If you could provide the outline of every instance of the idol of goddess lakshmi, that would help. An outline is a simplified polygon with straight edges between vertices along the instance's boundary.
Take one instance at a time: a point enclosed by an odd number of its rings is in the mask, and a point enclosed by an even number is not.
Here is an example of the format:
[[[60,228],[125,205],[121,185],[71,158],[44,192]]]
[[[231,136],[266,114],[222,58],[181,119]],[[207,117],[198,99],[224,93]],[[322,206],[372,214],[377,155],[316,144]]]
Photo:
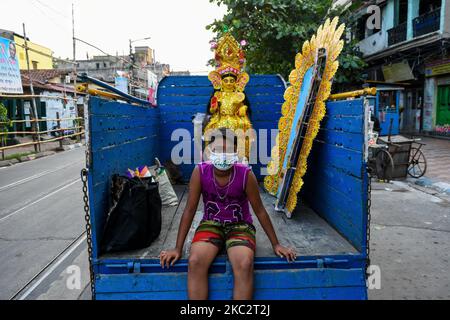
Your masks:
[[[238,141],[238,154],[241,159],[249,159],[250,133],[249,129],[253,129],[249,117],[249,105],[244,90],[249,80],[249,75],[242,71],[245,64],[245,55],[238,42],[228,32],[219,40],[216,50],[215,59],[217,64],[216,71],[211,71],[208,78],[212,83],[215,91],[209,103],[208,110],[211,115],[210,120],[205,128],[205,133],[212,130],[222,128],[227,128],[236,132],[237,136],[245,138],[245,143],[240,145]],[[205,139],[208,144],[209,139]]]

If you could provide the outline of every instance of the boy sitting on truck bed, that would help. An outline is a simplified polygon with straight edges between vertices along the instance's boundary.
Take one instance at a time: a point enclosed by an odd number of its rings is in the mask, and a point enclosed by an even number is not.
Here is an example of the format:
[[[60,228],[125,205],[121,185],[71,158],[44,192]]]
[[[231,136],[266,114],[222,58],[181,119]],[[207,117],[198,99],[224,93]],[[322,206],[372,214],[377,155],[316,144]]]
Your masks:
[[[261,200],[257,180],[254,174],[248,166],[238,163],[237,151],[237,138],[231,130],[219,129],[212,142],[208,147],[210,161],[201,163],[195,167],[190,180],[188,200],[181,219],[177,237],[176,248],[172,250],[162,251],[160,255],[161,266],[172,266],[182,255],[182,248],[196,212],[200,196],[203,195],[204,207],[204,216],[197,229],[193,239],[188,262],[188,299],[199,300],[208,298],[208,271],[211,264],[224,245],[226,249],[234,274],[234,287],[233,296],[235,300],[251,299],[253,294],[253,264],[255,249],[255,234],[256,230],[252,223],[252,218],[249,208],[249,203],[272,244],[275,254],[292,262],[297,257],[293,250],[280,245],[269,216]],[[227,153],[227,145],[232,147],[233,153]]]

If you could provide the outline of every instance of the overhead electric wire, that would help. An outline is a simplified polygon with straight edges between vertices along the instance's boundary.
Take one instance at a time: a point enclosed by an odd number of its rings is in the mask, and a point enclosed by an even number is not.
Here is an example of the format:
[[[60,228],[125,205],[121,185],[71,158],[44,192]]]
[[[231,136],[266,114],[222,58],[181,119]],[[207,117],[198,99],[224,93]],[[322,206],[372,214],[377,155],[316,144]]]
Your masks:
[[[116,59],[116,61],[119,60],[126,63],[126,64],[130,64],[135,68],[140,70],[143,71],[149,71],[149,69],[140,66],[135,64],[131,64],[131,63],[131,61],[127,60],[122,57],[116,56],[114,56],[108,53],[95,45],[92,44],[84,40],[75,37],[74,39],[91,47],[94,48],[102,53],[107,56]],[[131,85],[133,85],[136,87],[141,87],[143,82],[142,80],[138,78],[139,79],[131,79]]]
[[[32,1],[31,4],[37,9],[49,20],[57,26],[61,28],[67,30],[65,31],[69,31],[69,29],[65,26],[62,25],[58,22],[57,22],[38,6]],[[36,1],[38,0],[33,0]]]
[[[108,53],[96,46],[84,40],[77,38],[74,39],[78,41],[79,41],[91,47],[96,49],[101,52],[105,55],[109,57],[111,57],[117,60],[119,60],[128,64],[131,64],[131,61],[127,60],[124,58],[119,56],[115,56]],[[132,64],[132,66],[138,69],[143,70],[149,70],[147,69],[135,64]]]
[[[133,63],[129,60],[127,60],[122,57],[115,56],[110,54],[106,52],[100,48],[84,40],[74,37],[72,38],[77,41],[78,41],[87,45],[99,51],[107,56],[131,65],[133,68],[138,69],[142,71],[146,71],[150,69],[148,69],[139,65]],[[38,4],[47,8],[64,17],[68,17],[55,9],[39,0],[34,0],[30,3],[37,9],[47,18],[55,25],[64,29],[68,31],[67,27],[63,26],[48,15],[38,6],[37,7],[36,3]],[[77,63],[75,62],[63,59],[57,58],[37,50],[28,47],[28,51],[29,50],[44,56],[49,57],[58,61],[75,65]],[[16,44],[22,47],[27,48],[23,45]],[[33,1],[37,2],[33,3]]]
[[[56,13],[60,15],[65,18],[70,18],[67,15],[62,13],[58,10],[57,10],[49,5],[48,5],[42,1],[40,0],[35,0],[35,1],[51,10]]]
[[[41,51],[16,43],[16,45],[33,52],[46,57],[51,58],[57,61],[63,62],[71,64],[75,64],[74,62],[63,59],[57,58],[52,55],[50,55]],[[57,26],[62,28],[68,31],[67,27],[63,26],[54,20],[49,16],[40,8],[35,4],[32,1],[31,3],[36,9],[40,11],[42,15],[49,19],[51,22]],[[57,12],[56,9],[53,9],[49,6],[42,2],[38,0],[33,0],[35,1],[41,5],[53,10],[53,11]]]
[[[105,55],[109,57],[111,57],[117,60],[120,60],[126,63],[131,63],[125,59],[117,56],[114,56],[106,52],[100,48],[86,41],[75,37],[75,41],[76,40],[85,44],[99,51]]]

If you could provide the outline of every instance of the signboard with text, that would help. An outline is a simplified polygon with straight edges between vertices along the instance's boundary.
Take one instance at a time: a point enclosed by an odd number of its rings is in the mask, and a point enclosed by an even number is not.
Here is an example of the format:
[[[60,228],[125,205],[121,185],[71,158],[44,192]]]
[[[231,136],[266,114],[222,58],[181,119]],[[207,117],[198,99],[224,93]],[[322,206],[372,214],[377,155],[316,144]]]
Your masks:
[[[115,80],[115,87],[119,90],[127,94],[129,93],[128,90],[128,78],[122,77],[116,77]]]
[[[23,94],[23,89],[21,79],[20,70],[17,56],[16,47],[14,41],[4,38],[0,37],[0,93],[15,94]]]
[[[412,71],[407,61],[403,61],[403,62],[386,65],[382,66],[382,71],[386,82],[391,83],[399,82],[404,81],[411,80],[415,79]]]
[[[433,63],[426,65],[425,69],[425,73],[426,77],[433,77],[446,74],[450,74],[450,59],[446,59],[448,60],[437,61]]]
[[[148,97],[148,101],[154,105],[156,104],[156,95],[158,83],[157,75],[152,72],[148,70],[148,88],[149,92]]]

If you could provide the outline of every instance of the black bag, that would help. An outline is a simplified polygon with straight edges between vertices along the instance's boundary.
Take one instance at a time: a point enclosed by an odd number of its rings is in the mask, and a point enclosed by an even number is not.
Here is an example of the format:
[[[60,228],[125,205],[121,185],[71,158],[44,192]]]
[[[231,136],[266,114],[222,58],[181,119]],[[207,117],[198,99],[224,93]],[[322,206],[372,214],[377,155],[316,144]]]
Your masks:
[[[152,182],[152,178],[130,178],[117,175],[112,176],[112,186],[111,190],[112,202],[112,206],[109,211],[101,242],[101,253],[107,253],[139,249],[147,247],[159,236],[161,229],[161,211],[162,205],[157,182]]]

